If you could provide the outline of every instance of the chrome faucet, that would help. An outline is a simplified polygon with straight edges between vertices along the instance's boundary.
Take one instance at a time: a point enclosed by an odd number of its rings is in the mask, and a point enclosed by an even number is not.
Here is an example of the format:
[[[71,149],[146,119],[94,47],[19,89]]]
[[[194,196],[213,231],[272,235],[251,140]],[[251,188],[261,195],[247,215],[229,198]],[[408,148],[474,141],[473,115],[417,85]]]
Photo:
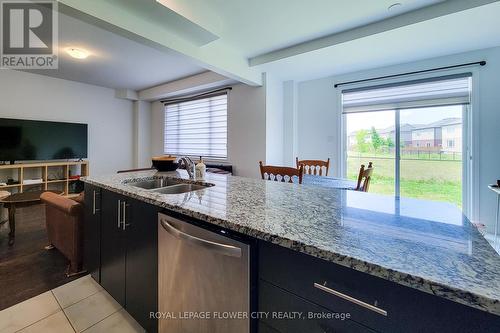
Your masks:
[[[193,179],[194,177],[194,168],[195,164],[194,163],[189,157],[185,156],[186,157],[181,157],[178,161],[180,170],[181,169],[185,169],[188,173],[190,179]]]

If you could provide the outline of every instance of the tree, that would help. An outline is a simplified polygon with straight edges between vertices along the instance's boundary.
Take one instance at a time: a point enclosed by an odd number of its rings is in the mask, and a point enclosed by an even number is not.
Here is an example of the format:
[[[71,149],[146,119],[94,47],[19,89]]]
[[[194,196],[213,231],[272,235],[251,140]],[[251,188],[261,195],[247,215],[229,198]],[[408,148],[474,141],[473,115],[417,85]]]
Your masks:
[[[356,138],[357,148],[359,152],[367,152],[368,150],[368,145],[366,142],[366,138],[368,135],[368,131],[363,129],[361,130],[359,130],[356,134]]]
[[[375,127],[372,127],[371,132],[371,139],[373,147],[375,151],[378,151],[380,147],[384,145],[384,139],[380,137],[380,136],[376,130]]]
[[[394,147],[395,145],[391,137],[388,137],[386,140],[386,146],[390,148]]]

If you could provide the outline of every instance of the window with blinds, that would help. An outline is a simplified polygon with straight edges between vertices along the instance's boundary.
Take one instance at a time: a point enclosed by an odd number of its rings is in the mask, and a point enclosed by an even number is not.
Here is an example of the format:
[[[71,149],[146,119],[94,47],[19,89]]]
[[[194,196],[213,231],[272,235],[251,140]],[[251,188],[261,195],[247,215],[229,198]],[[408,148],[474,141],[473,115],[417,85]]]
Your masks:
[[[191,100],[176,103],[166,104],[165,109],[165,127],[164,150],[165,154],[196,156],[225,159],[227,158],[227,92],[223,92],[225,93],[212,96]]]
[[[393,84],[389,84],[376,86],[343,90],[342,95],[343,113],[378,111],[438,106],[461,105],[470,104],[471,94],[471,73],[464,74]]]

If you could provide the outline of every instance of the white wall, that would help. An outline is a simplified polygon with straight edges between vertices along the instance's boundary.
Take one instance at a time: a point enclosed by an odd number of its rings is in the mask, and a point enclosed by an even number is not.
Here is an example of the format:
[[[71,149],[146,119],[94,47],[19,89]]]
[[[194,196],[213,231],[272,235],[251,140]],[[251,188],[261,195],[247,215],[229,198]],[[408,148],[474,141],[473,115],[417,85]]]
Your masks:
[[[134,168],[143,168],[150,167],[152,154],[151,149],[151,137],[150,132],[152,125],[151,123],[152,119],[152,106],[150,102],[142,101],[134,101],[133,104],[134,128],[134,150],[133,154],[134,160]]]
[[[273,165],[283,165],[284,151],[284,131],[283,133],[284,119],[283,99],[284,95],[283,84],[279,79],[274,78],[269,75],[265,75],[266,103],[266,163]]]
[[[297,83],[291,80],[289,81],[283,82],[283,164],[287,166],[295,166],[298,149],[297,133],[298,125],[297,102]]]
[[[228,119],[228,153],[230,161],[233,165],[235,175],[256,178],[260,177],[258,162],[266,160],[266,94],[265,87],[254,87],[241,84],[233,86],[229,96]]]
[[[297,154],[300,159],[318,159],[325,160],[330,157],[332,161],[337,161],[339,156],[336,133],[340,132],[339,111],[337,107],[337,100],[331,78],[322,79],[304,82],[298,84],[297,110]],[[339,169],[333,162],[329,175],[340,176]]]
[[[151,128],[151,152],[153,156],[159,156],[164,154],[164,124],[165,120],[164,107],[162,103],[158,101],[152,103]]]
[[[333,83],[380,76],[483,60],[487,61],[487,66],[474,69],[478,73],[474,77],[476,84],[474,93],[473,116],[475,120],[473,131],[478,148],[474,156],[478,164],[477,178],[473,180],[473,186],[477,187],[477,192],[473,200],[476,204],[476,215],[470,218],[487,224],[489,233],[493,231],[495,215],[495,196],[487,189],[487,185],[500,178],[500,154],[496,145],[500,140],[500,48],[492,48],[405,64],[371,70],[335,77],[330,77],[298,83],[298,128],[294,134],[299,141],[298,153],[301,158],[325,158],[329,156],[333,158],[334,166],[339,164],[340,156],[338,140],[340,136],[340,102]],[[471,71],[470,68],[463,71]],[[337,170],[333,174],[338,175]]]
[[[235,175],[250,177],[260,177],[258,165],[259,160],[266,161],[266,92],[265,87],[254,87],[241,84],[233,85],[228,98],[228,163],[233,164],[233,171]],[[164,124],[164,106],[159,102],[153,102],[152,107],[151,130],[151,151],[153,155],[163,155]]]
[[[91,175],[113,173],[121,169],[133,168],[133,113],[132,102],[115,98],[115,91],[111,89],[33,74],[9,70],[0,70],[0,117],[69,122],[87,123],[89,127],[88,158],[90,162],[90,171]]]

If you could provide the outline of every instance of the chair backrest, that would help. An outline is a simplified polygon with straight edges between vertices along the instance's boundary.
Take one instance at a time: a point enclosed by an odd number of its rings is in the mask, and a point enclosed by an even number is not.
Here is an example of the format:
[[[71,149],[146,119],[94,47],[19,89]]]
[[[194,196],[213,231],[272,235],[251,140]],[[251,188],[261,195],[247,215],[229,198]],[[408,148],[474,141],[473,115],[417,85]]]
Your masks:
[[[303,167],[296,168],[277,166],[269,166],[271,165],[264,166],[261,160],[259,163],[261,175],[263,180],[272,180],[276,181],[293,183],[293,178],[295,175],[298,179],[298,183],[300,184],[302,183]]]
[[[298,169],[301,165],[303,168],[305,174],[316,175],[322,176],[323,174],[323,169],[325,169],[325,176],[328,176],[329,167],[330,163],[330,158],[327,159],[327,161],[319,160],[299,160],[297,156],[296,159],[296,165]]]
[[[355,190],[357,191],[368,192],[374,168],[372,162],[369,162],[368,168],[365,169],[365,165],[361,165],[358,177],[357,185]]]

